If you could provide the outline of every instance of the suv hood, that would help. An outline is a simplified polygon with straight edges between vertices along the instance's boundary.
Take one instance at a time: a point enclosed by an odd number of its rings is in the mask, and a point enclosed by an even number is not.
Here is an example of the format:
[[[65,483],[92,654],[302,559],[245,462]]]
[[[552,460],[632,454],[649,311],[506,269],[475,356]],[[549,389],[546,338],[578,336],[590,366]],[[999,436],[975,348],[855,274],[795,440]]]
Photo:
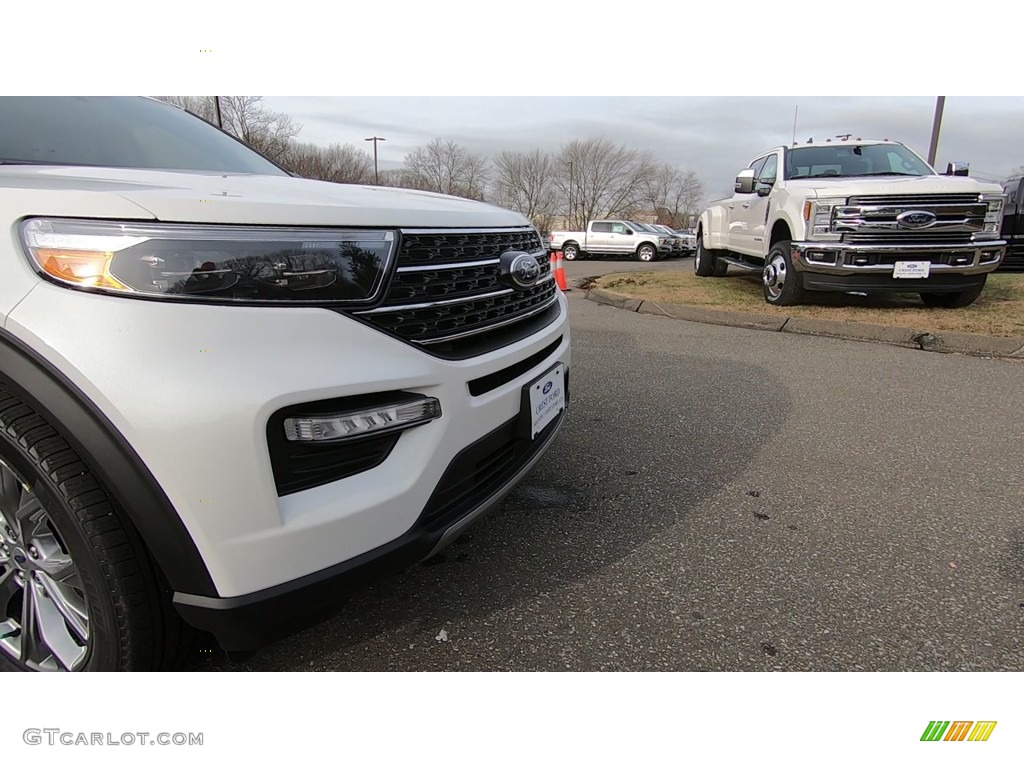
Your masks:
[[[896,177],[872,177],[868,178],[838,177],[791,180],[785,182],[789,188],[806,189],[808,193],[823,197],[831,196],[933,194],[961,193],[966,194],[1002,194],[1002,189],[998,185],[979,181],[969,177],[935,176]]]
[[[308,226],[423,227],[491,227],[530,226],[530,222],[520,214],[483,203],[445,195],[412,190],[333,183],[281,176],[61,166],[0,166],[0,195],[6,191],[41,206],[43,210],[27,211],[25,215],[53,215],[59,196],[74,192],[75,209],[60,215],[89,217],[124,216],[124,199],[147,212],[152,218],[166,222]],[[111,202],[111,194],[123,199]]]

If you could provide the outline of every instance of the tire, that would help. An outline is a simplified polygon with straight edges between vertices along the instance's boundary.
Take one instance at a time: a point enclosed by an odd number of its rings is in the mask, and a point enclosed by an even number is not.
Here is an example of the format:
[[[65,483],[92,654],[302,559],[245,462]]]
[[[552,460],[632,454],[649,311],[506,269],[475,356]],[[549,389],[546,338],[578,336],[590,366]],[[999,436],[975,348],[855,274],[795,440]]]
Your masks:
[[[793,268],[791,257],[791,241],[779,241],[772,246],[765,260],[762,276],[763,294],[767,303],[778,306],[791,306],[800,304],[804,301],[806,293],[801,276]]]
[[[646,262],[652,262],[657,260],[657,252],[654,246],[648,243],[644,243],[639,246],[636,251],[636,258],[641,261]]]
[[[977,300],[984,289],[985,278],[979,285],[966,290],[953,293],[921,293],[920,296],[925,305],[931,308],[961,308],[969,306]]]
[[[706,276],[722,277],[726,275],[728,270],[728,264],[723,261],[719,261],[717,255],[717,251],[704,248],[702,239],[699,239],[694,254],[694,271],[697,276],[708,277]]]
[[[0,670],[128,671],[158,669],[173,661],[179,649],[181,626],[171,609],[169,594],[152,565],[135,530],[123,524],[113,501],[81,458],[55,428],[16,397],[0,387]]]
[[[578,247],[574,244],[568,244],[563,246],[562,251],[562,258],[566,261],[574,261],[579,259],[580,253]]]

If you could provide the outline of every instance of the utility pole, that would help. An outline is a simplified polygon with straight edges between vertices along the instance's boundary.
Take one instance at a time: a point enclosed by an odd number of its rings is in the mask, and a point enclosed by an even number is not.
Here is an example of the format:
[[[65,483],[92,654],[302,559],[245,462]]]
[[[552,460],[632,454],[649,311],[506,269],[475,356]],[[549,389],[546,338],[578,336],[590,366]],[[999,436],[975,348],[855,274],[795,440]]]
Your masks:
[[[934,168],[936,159],[939,136],[944,107],[945,97],[941,96],[937,97],[928,159],[928,164]]]
[[[214,99],[215,113],[217,126],[223,130],[222,117],[221,104],[219,96],[215,96]]]
[[[383,138],[375,136],[364,139],[367,141],[372,141],[374,146],[374,161],[375,185],[379,186],[378,156],[377,146],[378,142],[387,140]]]

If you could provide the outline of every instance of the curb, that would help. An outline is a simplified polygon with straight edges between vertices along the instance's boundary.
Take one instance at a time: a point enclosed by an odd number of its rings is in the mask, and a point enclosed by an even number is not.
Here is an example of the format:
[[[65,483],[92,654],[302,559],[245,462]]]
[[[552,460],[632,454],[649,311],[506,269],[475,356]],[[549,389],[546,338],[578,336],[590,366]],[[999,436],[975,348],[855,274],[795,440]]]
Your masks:
[[[587,288],[584,296],[589,300],[623,310],[695,322],[760,330],[810,335],[886,344],[927,351],[997,358],[1024,359],[1024,337],[1000,337],[945,331],[940,332],[854,322],[787,317],[781,318],[760,314],[712,309],[686,305],[646,301],[598,288]]]

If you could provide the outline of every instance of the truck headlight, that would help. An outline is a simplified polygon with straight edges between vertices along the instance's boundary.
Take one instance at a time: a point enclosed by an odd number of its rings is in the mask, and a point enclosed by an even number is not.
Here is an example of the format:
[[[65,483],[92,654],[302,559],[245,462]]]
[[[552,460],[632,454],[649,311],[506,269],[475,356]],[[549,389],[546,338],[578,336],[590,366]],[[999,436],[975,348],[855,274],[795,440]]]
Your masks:
[[[21,223],[21,239],[35,271],[50,280],[69,287],[116,295],[213,303],[224,302],[361,305],[371,304],[380,296],[395,253],[397,235],[394,231],[167,224],[59,219],[31,219]]]
[[[1002,196],[982,196],[982,202],[987,203],[987,205],[982,232],[978,233],[977,237],[992,239],[998,237],[1000,233],[1002,222],[1002,215],[1005,198]]]
[[[804,218],[807,225],[807,240],[840,240],[841,234],[833,232],[832,222],[834,217],[835,209],[846,204],[846,198],[821,198],[805,202],[804,209]]]

